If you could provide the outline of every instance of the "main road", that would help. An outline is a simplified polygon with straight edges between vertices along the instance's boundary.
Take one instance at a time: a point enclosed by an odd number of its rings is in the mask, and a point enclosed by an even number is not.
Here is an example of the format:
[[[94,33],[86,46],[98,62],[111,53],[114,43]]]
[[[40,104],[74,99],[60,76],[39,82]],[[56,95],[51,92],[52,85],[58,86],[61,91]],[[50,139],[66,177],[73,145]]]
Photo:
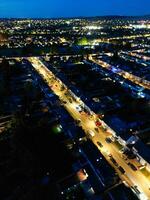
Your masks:
[[[106,142],[106,138],[110,137],[111,133],[106,130],[101,126],[97,129],[95,122],[97,119],[97,115],[92,111],[88,113],[84,111],[80,112],[79,108],[84,107],[82,106],[87,107],[86,106],[83,101],[72,93],[63,82],[54,75],[44,64],[39,58],[32,57],[28,58],[34,68],[43,78],[52,91],[58,96],[60,100],[63,104],[65,108],[75,120],[78,120],[79,126],[81,126],[85,133],[97,147],[99,150],[104,156],[109,163],[116,171],[120,177],[122,181],[132,189],[138,197],[139,199],[144,200],[150,200],[150,181],[149,177],[146,177],[139,169],[135,171],[131,168],[128,164],[129,161],[124,159],[122,153],[121,153],[119,148],[115,143],[115,142],[108,143]],[[125,173],[121,173],[121,172],[117,166],[121,166],[125,171]],[[117,164],[117,165],[112,162],[111,157],[112,155],[115,160],[116,160]],[[93,133],[95,134],[90,136],[89,136],[89,131]],[[100,147],[97,142],[99,142],[103,145]],[[130,160],[130,162],[134,163],[134,160]],[[102,124],[104,123],[101,120]]]

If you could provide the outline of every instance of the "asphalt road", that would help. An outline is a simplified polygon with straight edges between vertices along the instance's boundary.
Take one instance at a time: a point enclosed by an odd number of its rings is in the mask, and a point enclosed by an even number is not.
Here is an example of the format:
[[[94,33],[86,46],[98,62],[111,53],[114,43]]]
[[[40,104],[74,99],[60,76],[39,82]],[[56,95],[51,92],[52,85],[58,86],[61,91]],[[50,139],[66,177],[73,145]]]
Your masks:
[[[68,90],[67,86],[63,84],[61,80],[56,77],[55,76],[51,71],[47,69],[45,65],[37,58],[33,57],[27,59],[32,63],[32,65],[36,70],[43,78],[47,83],[51,89],[59,98],[62,101],[65,108],[75,120],[80,120],[80,124],[79,124],[83,129],[89,138],[88,133],[90,129],[93,133],[94,131],[94,136],[90,138],[100,151],[109,163],[116,171],[124,183],[128,185],[130,187],[137,186],[137,187],[140,192],[139,196],[138,194],[139,199],[143,200],[150,199],[150,179],[143,174],[140,170],[134,171],[127,163],[122,156],[122,154],[114,143],[115,142],[109,143],[107,143],[105,139],[109,136],[108,133],[101,128],[99,128],[98,133],[95,129],[96,127],[95,123],[97,116],[96,114],[91,111],[90,117],[87,113],[81,112],[76,108],[80,106],[80,105],[84,105],[84,104],[78,97],[72,98],[72,94],[69,93]],[[120,166],[125,170],[125,174],[123,174],[119,171],[118,167],[114,165],[110,159],[110,154],[111,154],[118,164]],[[100,148],[97,143],[99,140],[103,146],[103,147]],[[130,160],[131,161],[134,165],[134,160]],[[62,89],[62,84],[64,87],[63,91]]]
[[[150,82],[148,81],[144,82],[143,79],[132,74],[123,70],[117,72],[115,73],[125,78],[126,79],[127,79],[140,86],[141,86],[146,89],[150,89]],[[108,63],[98,59],[99,60],[94,59],[91,54],[89,57],[89,60],[98,65],[100,65],[100,66],[109,70],[111,70],[111,65]]]

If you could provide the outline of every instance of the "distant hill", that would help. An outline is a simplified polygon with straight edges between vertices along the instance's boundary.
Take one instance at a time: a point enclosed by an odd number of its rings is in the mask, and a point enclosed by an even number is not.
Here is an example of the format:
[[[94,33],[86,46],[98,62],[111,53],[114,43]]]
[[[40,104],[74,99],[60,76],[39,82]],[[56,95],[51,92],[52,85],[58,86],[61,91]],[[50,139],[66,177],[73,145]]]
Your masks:
[[[107,20],[112,19],[117,20],[118,19],[122,20],[120,19],[125,20],[133,20],[131,19],[140,20],[150,20],[150,15],[138,16],[122,16],[114,15],[111,15],[107,16],[101,16],[89,17],[85,17],[85,19],[94,20],[92,19],[96,20],[107,19]]]
[[[94,20],[98,20],[109,19],[107,20],[111,19],[118,20],[116,19],[129,20],[133,20],[131,19],[138,20],[150,20],[150,15],[138,16],[129,16],[113,15],[110,15],[106,16],[93,16],[89,17],[83,16],[85,17],[81,16],[73,17],[68,17],[68,18],[66,17],[62,18],[64,17],[60,18],[0,18],[0,20],[17,20],[17,19],[19,20],[28,19],[26,20],[31,19],[36,19],[34,20],[39,19],[43,20],[50,19],[54,19],[52,20],[59,19],[81,19]]]

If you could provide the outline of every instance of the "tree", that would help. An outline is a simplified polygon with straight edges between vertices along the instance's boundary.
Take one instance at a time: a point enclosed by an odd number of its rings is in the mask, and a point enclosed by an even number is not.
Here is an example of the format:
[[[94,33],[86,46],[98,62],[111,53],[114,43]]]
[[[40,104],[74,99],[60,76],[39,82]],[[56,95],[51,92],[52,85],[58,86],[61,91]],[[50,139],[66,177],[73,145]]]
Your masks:
[[[88,39],[85,37],[81,38],[81,39],[77,41],[77,44],[83,46],[90,44],[89,43]]]

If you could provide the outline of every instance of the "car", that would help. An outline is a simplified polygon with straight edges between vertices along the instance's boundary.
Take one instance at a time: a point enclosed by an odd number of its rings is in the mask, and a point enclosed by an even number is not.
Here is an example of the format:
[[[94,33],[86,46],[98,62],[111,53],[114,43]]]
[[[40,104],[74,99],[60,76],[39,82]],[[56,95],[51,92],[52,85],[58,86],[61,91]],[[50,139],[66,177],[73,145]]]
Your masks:
[[[60,90],[62,91],[66,88],[62,85]]]
[[[112,143],[112,142],[111,138],[108,137],[104,140],[108,143]]]
[[[128,165],[130,166],[132,170],[137,171],[137,169],[133,164],[129,162]]]
[[[95,125],[98,127],[102,126],[102,124],[100,120],[96,120]]]
[[[145,168],[147,166],[145,165],[142,165],[138,166],[138,170],[139,168],[140,170]]]
[[[67,102],[66,101],[62,101],[63,104],[67,104]]]
[[[77,119],[79,120],[76,120],[76,124],[79,125],[80,125],[81,121],[82,120]]]
[[[102,143],[98,141],[97,143],[100,148],[104,147],[103,146]]]
[[[87,133],[89,137],[94,137],[95,135],[95,133],[91,130],[90,129]]]
[[[98,128],[94,128],[95,131],[98,132],[99,132],[99,129]]]
[[[125,170],[120,166],[118,168],[121,173],[124,174],[125,174]]]
[[[70,103],[72,103],[72,99],[70,98],[68,99]]]
[[[116,161],[111,154],[110,158],[111,162],[117,167],[118,167],[118,163]]]
[[[79,112],[82,112],[82,108],[80,106],[76,106],[76,110]]]
[[[140,195],[141,193],[136,185],[131,187],[133,188],[133,189],[136,193],[136,194]]]

